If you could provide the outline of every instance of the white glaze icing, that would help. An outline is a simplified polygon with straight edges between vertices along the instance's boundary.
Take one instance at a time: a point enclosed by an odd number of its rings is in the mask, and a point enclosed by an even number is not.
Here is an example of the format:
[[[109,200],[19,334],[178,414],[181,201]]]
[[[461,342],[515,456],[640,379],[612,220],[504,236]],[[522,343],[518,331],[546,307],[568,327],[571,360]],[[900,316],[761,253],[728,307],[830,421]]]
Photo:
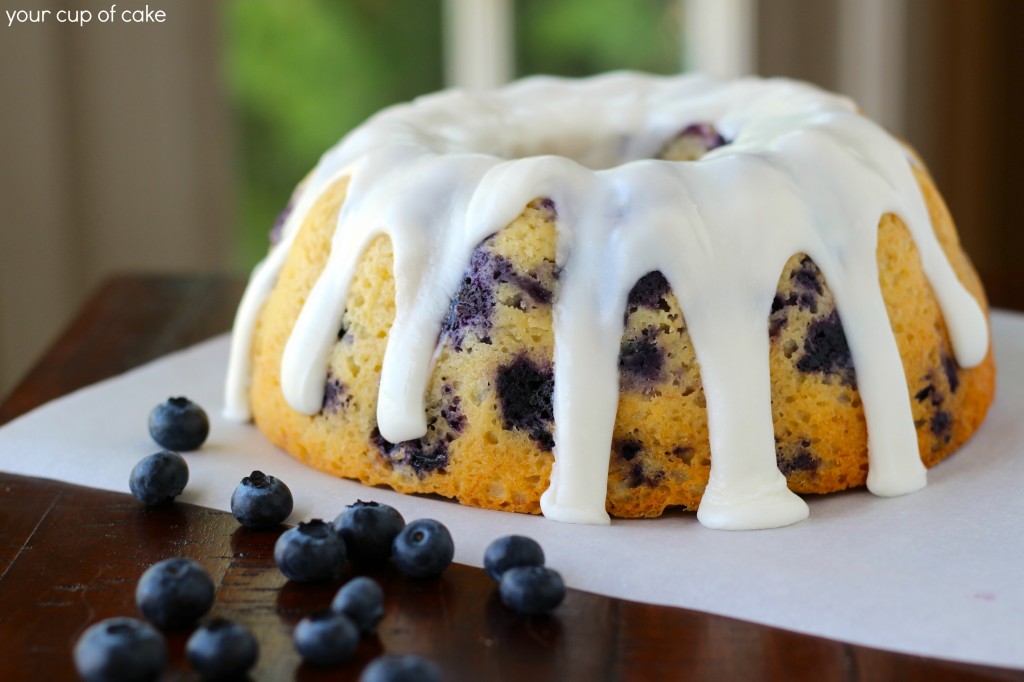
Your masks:
[[[326,189],[340,179],[349,180],[326,267],[309,294],[285,348],[280,385],[289,404],[303,414],[316,414],[322,405],[328,358],[342,322],[349,284],[362,252],[375,235],[388,234],[393,243],[397,309],[383,361],[377,409],[380,434],[395,443],[426,434],[424,400],[444,316],[478,243],[514,220],[533,198],[549,197],[558,209],[557,265],[562,269],[554,306],[554,467],[540,506],[547,517],[572,523],[606,523],[606,481],[618,396],[618,359],[627,293],[645,273],[661,270],[679,301],[698,359],[706,401],[713,466],[697,519],[713,529],[753,529],[786,525],[806,518],[807,505],[788,489],[776,463],[770,396],[767,321],[781,271],[792,254],[807,253],[820,268],[834,296],[852,356],[869,432],[869,490],[883,497],[911,492],[925,485],[904,373],[879,286],[876,262],[877,226],[884,213],[896,213],[908,227],[947,324],[957,360],[964,368],[979,364],[988,352],[988,332],[982,309],[958,281],[936,238],[904,148],[843,98],[794,81],[755,79],[721,82],[697,76],[663,77],[619,73],[577,81],[535,77],[489,93],[444,92],[384,110],[327,152],[303,188],[283,230],[283,240],[255,270],[236,317],[227,384],[226,414],[247,420],[250,346],[256,320],[307,212]],[[730,142],[691,163],[653,160],[658,149],[688,124],[711,121]]]

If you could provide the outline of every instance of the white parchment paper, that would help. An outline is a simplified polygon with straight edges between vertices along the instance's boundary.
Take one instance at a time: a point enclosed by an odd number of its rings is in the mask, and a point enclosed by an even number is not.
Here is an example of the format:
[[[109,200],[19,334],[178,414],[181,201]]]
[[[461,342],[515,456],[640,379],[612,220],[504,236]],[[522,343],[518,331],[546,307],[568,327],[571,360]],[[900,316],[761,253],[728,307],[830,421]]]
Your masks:
[[[679,513],[652,520],[615,520],[610,527],[565,525],[530,516],[466,508],[453,503],[372,489],[311,470],[267,443],[254,427],[226,422],[219,417],[228,339],[222,336],[52,402],[0,429],[0,470],[127,493],[128,472],[139,458],[158,450],[145,430],[149,409],[171,395],[187,395],[206,407],[212,419],[211,438],[201,451],[187,455],[191,480],[180,500],[227,511],[236,482],[256,468],[280,477],[297,497],[292,522],[313,517],[330,519],[359,497],[395,505],[408,520],[431,516],[447,524],[455,537],[457,562],[480,567],[485,546],[499,534],[518,533],[532,536],[544,545],[549,565],[559,570],[571,587],[637,601],[686,607],[884,649],[1024,669],[1024,315],[996,312],[992,320],[999,371],[998,397],[982,429],[962,451],[929,472],[928,488],[906,497],[883,499],[857,491],[810,499],[811,519],[788,528],[742,532],[711,531],[699,526],[693,514]]]

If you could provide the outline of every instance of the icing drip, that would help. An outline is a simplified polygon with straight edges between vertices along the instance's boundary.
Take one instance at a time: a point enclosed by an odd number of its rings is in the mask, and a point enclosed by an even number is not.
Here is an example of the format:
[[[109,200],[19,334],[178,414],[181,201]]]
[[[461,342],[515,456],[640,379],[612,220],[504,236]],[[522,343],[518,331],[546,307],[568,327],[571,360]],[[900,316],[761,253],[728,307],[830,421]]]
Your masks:
[[[349,284],[364,248],[380,233],[393,242],[397,311],[383,361],[377,411],[380,435],[394,444],[426,433],[424,399],[441,325],[477,244],[515,219],[532,199],[548,196],[558,208],[557,266],[562,269],[554,304],[554,467],[540,506],[547,517],[574,523],[608,523],[605,502],[609,456],[618,400],[618,357],[628,293],[642,276],[659,270],[677,296],[694,344],[706,397],[713,466],[697,517],[706,526],[728,529],[772,528],[805,519],[808,506],[790,490],[776,464],[771,405],[767,324],[779,275],[791,255],[806,252],[825,275],[843,322],[869,430],[869,490],[884,496],[906,494],[925,485],[902,364],[878,284],[876,253],[878,220],[886,213],[898,214],[911,233],[947,324],[957,360],[965,368],[981,363],[988,350],[988,332],[982,309],[958,281],[938,242],[904,148],[842,98],[793,81],[749,79],[723,83],[696,76],[665,78],[620,73],[579,81],[533,77],[488,94],[445,92],[383,111],[327,152],[301,192],[283,228],[281,241],[255,270],[236,317],[227,385],[226,414],[247,419],[250,348],[255,322],[305,216],[322,192],[340,178],[349,180],[326,267],[308,296],[283,353],[281,387],[290,406],[311,415],[322,407],[328,360],[344,312]],[[690,163],[650,158],[686,126],[709,120],[728,142]]]

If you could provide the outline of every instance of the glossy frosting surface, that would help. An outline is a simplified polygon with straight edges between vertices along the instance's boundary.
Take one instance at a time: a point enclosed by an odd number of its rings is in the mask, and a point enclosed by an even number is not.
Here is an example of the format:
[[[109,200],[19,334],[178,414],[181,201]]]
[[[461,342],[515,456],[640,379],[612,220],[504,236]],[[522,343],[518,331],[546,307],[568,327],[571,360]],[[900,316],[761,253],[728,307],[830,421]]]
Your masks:
[[[697,514],[702,524],[713,528],[746,529],[784,526],[807,517],[807,505],[786,487],[776,462],[771,406],[767,322],[781,270],[791,255],[804,252],[818,265],[833,292],[854,363],[869,433],[869,490],[883,496],[906,494],[926,485],[903,369],[880,289],[876,261],[877,227],[884,213],[897,214],[908,227],[945,318],[958,364],[969,368],[984,360],[989,342],[983,310],[960,283],[938,243],[904,147],[842,98],[799,82],[750,78],[726,83],[697,76],[663,77],[619,73],[577,81],[537,77],[488,93],[444,92],[384,110],[326,153],[298,196],[279,243],[254,271],[236,319],[226,392],[226,412],[247,420],[250,349],[255,322],[308,211],[327,187],[348,177],[347,196],[338,217],[327,264],[307,298],[283,354],[281,384],[287,403],[304,415],[321,410],[329,355],[342,322],[349,285],[364,248],[380,233],[393,240],[397,308],[382,367],[377,409],[379,433],[392,443],[421,437],[426,431],[424,400],[444,317],[478,243],[514,220],[532,199],[549,197],[557,211],[559,285],[553,309],[555,463],[540,506],[548,518],[575,523],[608,523],[605,502],[609,457],[619,393],[618,360],[627,295],[639,278],[652,271],[662,272],[679,301],[695,348],[706,397],[712,456],[710,479]],[[709,122],[730,142],[689,163],[653,159],[663,145],[691,124]]]

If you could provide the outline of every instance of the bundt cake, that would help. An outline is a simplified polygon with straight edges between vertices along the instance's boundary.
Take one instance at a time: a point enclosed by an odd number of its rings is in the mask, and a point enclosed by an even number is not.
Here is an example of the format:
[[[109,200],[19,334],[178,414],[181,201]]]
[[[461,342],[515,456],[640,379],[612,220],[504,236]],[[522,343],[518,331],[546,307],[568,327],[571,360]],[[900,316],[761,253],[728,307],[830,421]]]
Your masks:
[[[734,81],[618,73],[579,81],[536,76],[487,93],[447,91],[382,111],[328,152],[296,192],[269,256],[254,270],[233,330],[225,409],[229,418],[252,419],[271,441],[306,463],[336,475],[409,493],[436,493],[478,507],[532,513],[576,523],[607,523],[609,517],[658,516],[668,507],[695,509],[704,526],[732,529],[776,527],[805,519],[808,505],[795,493],[825,493],[863,485],[882,497],[908,493],[925,486],[925,471],[962,445],[981,423],[995,390],[984,294],[937,190],[917,156],[842,97],[790,80],[748,78]]]

